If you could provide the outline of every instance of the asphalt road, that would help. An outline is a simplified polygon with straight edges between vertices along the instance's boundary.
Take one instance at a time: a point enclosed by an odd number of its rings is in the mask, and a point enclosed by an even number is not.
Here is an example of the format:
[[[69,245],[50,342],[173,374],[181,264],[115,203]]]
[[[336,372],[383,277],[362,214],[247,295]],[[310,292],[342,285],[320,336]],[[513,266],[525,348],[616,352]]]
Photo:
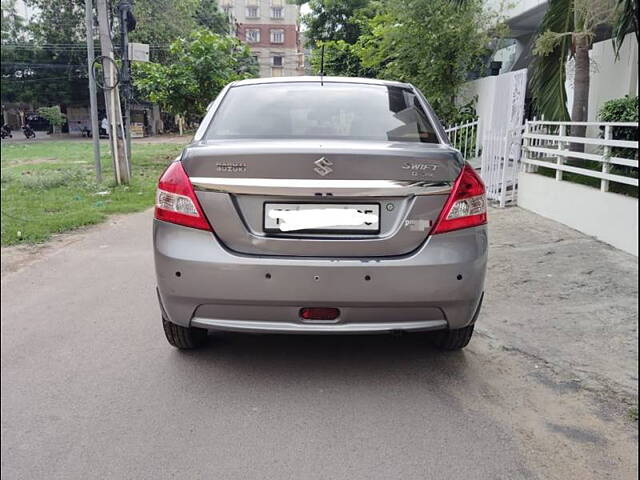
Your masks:
[[[149,212],[120,217],[27,256],[2,277],[2,444],[2,479],[173,478],[243,479],[439,479],[617,478],[636,478],[637,429],[623,418],[625,409],[617,410],[615,399],[602,399],[572,388],[547,365],[479,335],[465,352],[445,353],[432,350],[415,336],[293,337],[233,335],[212,338],[206,349],[185,353],[172,349],[164,340],[155,296]]]

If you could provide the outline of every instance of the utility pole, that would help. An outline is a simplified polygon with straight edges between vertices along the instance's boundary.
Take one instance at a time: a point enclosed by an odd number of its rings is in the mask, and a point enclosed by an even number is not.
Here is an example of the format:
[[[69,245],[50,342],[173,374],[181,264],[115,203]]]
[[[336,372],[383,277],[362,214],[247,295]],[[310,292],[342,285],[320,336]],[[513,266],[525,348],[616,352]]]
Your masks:
[[[128,164],[130,169],[131,163],[131,112],[130,107],[132,99],[132,94],[130,68],[129,52],[128,31],[135,29],[135,18],[131,12],[132,4],[131,0],[120,0],[118,7],[120,22],[122,67],[121,80],[123,90],[124,106],[124,121],[126,136],[126,149],[128,156]]]
[[[99,133],[99,123],[97,107],[97,95],[95,79],[93,75],[92,70],[95,55],[94,53],[93,18],[93,7],[92,0],[85,0],[85,21],[86,31],[87,57],[89,84],[90,100],[91,127],[94,159],[96,174],[96,182],[101,184],[102,178],[100,156]]]
[[[124,130],[121,111],[116,66],[114,59],[113,48],[110,36],[110,29],[108,18],[106,0],[97,0],[98,23],[103,61],[105,106],[106,105],[111,150],[116,180],[116,184],[128,184],[130,179],[130,169],[128,163]]]

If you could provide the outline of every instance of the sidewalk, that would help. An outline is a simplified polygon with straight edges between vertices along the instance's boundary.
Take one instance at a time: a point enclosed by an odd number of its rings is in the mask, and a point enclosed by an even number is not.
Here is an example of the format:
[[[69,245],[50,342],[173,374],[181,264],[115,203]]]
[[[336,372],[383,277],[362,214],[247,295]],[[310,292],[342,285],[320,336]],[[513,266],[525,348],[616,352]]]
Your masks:
[[[478,325],[478,331],[496,339],[508,349],[515,349],[565,371],[577,386],[610,391],[637,398],[638,367],[638,259],[561,224],[515,207],[490,211],[490,258],[485,301]]]

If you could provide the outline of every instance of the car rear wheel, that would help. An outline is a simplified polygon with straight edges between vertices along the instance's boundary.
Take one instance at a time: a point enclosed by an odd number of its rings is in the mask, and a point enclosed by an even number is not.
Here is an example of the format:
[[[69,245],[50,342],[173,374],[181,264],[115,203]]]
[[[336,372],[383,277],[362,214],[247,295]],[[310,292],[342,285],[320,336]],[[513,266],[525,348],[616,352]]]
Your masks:
[[[468,326],[460,329],[455,329],[440,331],[433,334],[432,338],[432,344],[437,348],[444,350],[458,350],[467,346],[473,334],[475,323],[479,315],[482,305],[484,297],[484,293],[483,293],[475,312]]]
[[[173,346],[179,349],[192,349],[197,348],[205,343],[207,338],[207,330],[199,328],[191,327],[189,328],[177,325],[162,318],[163,328],[168,342]]]
[[[467,346],[472,336],[474,328],[474,324],[469,325],[469,326],[459,329],[439,331],[433,334],[432,341],[433,345],[438,348],[444,350],[458,350]]]

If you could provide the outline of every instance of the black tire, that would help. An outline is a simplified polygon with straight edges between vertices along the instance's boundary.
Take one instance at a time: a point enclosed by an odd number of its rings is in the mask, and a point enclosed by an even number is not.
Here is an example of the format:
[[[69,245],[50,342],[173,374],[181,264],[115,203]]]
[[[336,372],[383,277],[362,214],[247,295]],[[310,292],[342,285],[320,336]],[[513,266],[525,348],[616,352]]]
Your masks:
[[[162,321],[165,334],[168,342],[173,346],[179,349],[194,349],[200,347],[206,342],[208,330],[194,327],[189,328],[180,326],[168,321],[163,318]]]
[[[432,337],[432,344],[437,348],[444,350],[458,350],[467,346],[471,339],[474,330],[474,326],[482,307],[484,296],[483,292],[470,324],[466,328],[447,330],[435,332]]]
[[[436,348],[444,350],[458,350],[467,346],[472,336],[474,328],[474,324],[469,325],[469,326],[459,329],[439,331],[434,333],[432,339],[432,343]]]

